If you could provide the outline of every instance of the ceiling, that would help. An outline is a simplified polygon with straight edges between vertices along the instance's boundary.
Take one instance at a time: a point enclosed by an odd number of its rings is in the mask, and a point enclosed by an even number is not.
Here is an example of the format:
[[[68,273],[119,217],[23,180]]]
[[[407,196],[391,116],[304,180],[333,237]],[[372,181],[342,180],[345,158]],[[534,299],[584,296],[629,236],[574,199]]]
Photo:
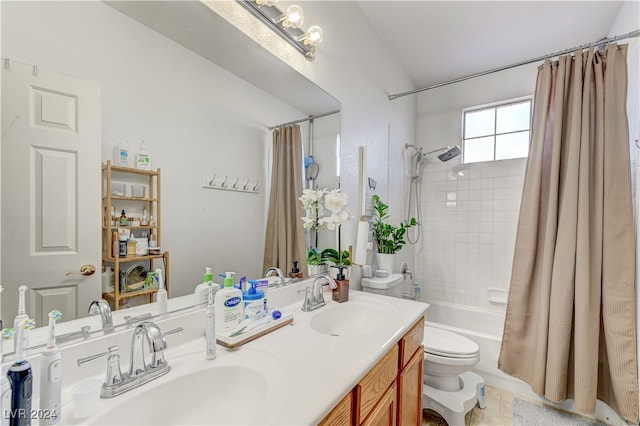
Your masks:
[[[416,87],[420,88],[476,73],[519,62],[595,41],[607,36],[623,3],[619,1],[358,1],[359,5],[383,43],[399,63],[405,68]]]

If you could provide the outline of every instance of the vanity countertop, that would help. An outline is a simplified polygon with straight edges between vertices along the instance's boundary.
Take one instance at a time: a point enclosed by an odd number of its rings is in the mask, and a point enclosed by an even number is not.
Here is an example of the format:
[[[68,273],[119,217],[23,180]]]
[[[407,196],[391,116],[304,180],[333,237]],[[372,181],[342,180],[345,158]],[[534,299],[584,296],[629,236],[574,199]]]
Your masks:
[[[70,395],[70,385],[90,377],[104,378],[105,360],[99,361],[92,367],[71,374],[63,388],[63,424],[100,424],[107,418],[113,424],[126,424],[127,400],[139,398],[183,375],[197,378],[205,375],[192,374],[239,361],[264,370],[269,401],[261,409],[261,416],[238,424],[258,424],[297,425],[318,424],[410,328],[426,311],[429,304],[356,291],[352,291],[348,302],[341,304],[331,301],[331,293],[325,289],[326,306],[312,312],[302,312],[300,302],[280,308],[283,312],[293,312],[294,322],[233,350],[217,345],[217,359],[205,360],[205,344],[203,336],[204,311],[190,312],[181,317],[171,318],[157,323],[166,330],[179,325],[186,327],[184,333],[167,337],[168,346],[165,356],[172,370],[166,375],[115,398],[96,400],[96,416],[75,420]],[[355,325],[356,330],[341,336],[319,331],[313,324],[324,310],[326,318],[332,316],[339,304],[339,309],[362,306],[375,306],[384,316],[371,331],[361,332],[371,327],[367,323]],[[63,353],[64,367],[72,365],[78,357],[91,354],[79,344]],[[224,383],[210,383],[200,384],[207,398],[214,398],[228,386],[228,381]],[[128,345],[129,333],[120,333],[121,367],[124,372],[128,364]],[[187,417],[165,418],[161,420],[171,424],[198,422]],[[208,413],[209,425],[217,422],[215,409]],[[118,413],[114,416],[105,417],[103,413]],[[140,407],[141,410],[153,410],[153,407]],[[159,424],[157,420],[148,419],[150,423]],[[251,402],[240,401],[240,407]],[[201,409],[209,410],[204,402]],[[162,406],[163,402],[158,400],[157,406]],[[172,397],[166,396],[168,404]],[[213,390],[221,386],[221,391]]]

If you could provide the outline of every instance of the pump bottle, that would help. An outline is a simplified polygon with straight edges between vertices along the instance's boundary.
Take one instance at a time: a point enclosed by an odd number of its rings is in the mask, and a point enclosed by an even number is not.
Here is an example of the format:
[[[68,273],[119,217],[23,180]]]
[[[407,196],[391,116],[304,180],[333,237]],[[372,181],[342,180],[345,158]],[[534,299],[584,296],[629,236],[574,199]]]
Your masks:
[[[237,327],[243,319],[244,314],[243,307],[243,299],[242,292],[237,288],[233,288],[233,276],[236,272],[226,272],[224,278],[224,287],[216,292],[214,304],[215,305],[216,331],[223,332],[231,331]]]

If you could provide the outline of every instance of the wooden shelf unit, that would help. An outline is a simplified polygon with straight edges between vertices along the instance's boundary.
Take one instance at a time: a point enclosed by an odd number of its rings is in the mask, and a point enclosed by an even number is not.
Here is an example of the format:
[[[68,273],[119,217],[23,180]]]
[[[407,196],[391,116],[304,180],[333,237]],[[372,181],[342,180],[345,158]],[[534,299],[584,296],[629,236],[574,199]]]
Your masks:
[[[120,286],[120,275],[126,264],[134,262],[144,262],[149,271],[155,270],[155,261],[162,261],[164,265],[164,279],[167,292],[169,292],[169,252],[165,251],[156,255],[137,255],[121,257],[114,250],[114,235],[120,229],[126,229],[132,231],[148,231],[148,235],[154,234],[158,245],[162,250],[161,229],[161,169],[151,170],[143,170],[113,165],[109,160],[102,165],[102,209],[103,215],[102,238],[103,244],[102,260],[103,266],[111,266],[114,274],[114,292],[102,293],[102,297],[109,301],[113,310],[118,310],[121,306],[121,301],[140,296],[149,296],[149,303],[153,302],[153,297],[158,289],[143,289],[138,291],[122,292]],[[146,207],[149,217],[149,224],[132,226],[120,226],[117,220],[111,217],[111,210],[115,202],[121,202],[129,206],[134,205],[141,209]],[[119,195],[112,195],[112,185],[114,173],[119,178],[117,182],[140,184],[140,175],[148,191],[145,197],[135,197]],[[117,216],[122,207],[122,203],[119,208],[115,210]]]

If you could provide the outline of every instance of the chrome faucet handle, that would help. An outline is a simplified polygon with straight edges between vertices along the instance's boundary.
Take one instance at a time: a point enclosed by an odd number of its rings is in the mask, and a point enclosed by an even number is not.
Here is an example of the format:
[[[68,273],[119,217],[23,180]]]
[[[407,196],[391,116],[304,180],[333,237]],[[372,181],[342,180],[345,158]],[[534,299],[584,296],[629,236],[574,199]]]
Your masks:
[[[162,350],[158,352],[153,352],[151,362],[149,366],[152,368],[156,368],[160,367],[165,364],[164,354]],[[163,333],[165,337],[169,335],[178,333],[184,331],[183,327],[178,327]]]
[[[297,293],[299,294],[303,292],[305,293],[304,302],[303,301],[302,311],[310,311],[312,307],[313,304],[312,299],[311,287],[307,287],[304,289],[298,290]]]
[[[87,363],[108,355],[107,364],[107,370],[104,385],[107,386],[113,386],[123,382],[123,376],[121,372],[120,365],[119,347],[116,345],[108,348],[108,351],[82,358],[77,360],[77,365],[81,366]]]

